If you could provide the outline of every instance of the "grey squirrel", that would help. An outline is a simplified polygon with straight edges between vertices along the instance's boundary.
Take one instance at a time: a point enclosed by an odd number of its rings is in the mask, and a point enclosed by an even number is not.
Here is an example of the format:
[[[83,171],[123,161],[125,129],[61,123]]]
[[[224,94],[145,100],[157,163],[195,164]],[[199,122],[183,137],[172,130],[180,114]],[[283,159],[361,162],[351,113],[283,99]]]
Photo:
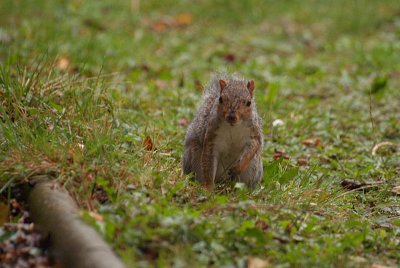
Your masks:
[[[215,182],[234,179],[244,183],[250,188],[254,188],[260,181],[263,173],[263,166],[261,156],[263,145],[263,134],[260,120],[253,97],[254,87],[254,80],[247,81],[237,76],[225,74],[217,74],[206,89],[202,103],[194,119],[188,127],[184,143],[184,151],[182,165],[184,174],[194,173],[196,179],[209,190],[213,190]]]

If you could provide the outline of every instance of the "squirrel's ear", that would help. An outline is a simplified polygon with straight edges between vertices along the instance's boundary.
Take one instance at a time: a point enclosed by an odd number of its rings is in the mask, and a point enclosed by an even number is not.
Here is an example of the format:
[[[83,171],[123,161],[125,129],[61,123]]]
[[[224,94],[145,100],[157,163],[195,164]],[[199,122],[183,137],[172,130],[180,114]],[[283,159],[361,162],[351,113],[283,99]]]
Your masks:
[[[223,90],[226,86],[228,84],[223,80],[219,80],[220,90],[221,94]]]
[[[248,81],[247,85],[247,89],[248,89],[251,96],[252,97],[253,97],[254,85],[254,80],[249,80],[251,81]]]

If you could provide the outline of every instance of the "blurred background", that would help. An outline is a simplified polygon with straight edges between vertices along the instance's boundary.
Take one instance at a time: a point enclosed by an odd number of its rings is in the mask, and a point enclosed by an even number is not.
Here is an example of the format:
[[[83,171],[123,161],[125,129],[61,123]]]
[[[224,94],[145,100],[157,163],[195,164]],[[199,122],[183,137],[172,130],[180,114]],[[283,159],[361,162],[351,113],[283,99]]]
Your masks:
[[[328,50],[334,50],[341,46],[352,46],[349,37],[366,38],[371,35],[390,33],[398,38],[400,2],[394,0],[374,1],[351,0],[325,1],[310,0],[306,1],[263,1],[259,0],[241,1],[208,0],[148,1],[133,0],[129,1],[85,1],[81,0],[61,1],[36,0],[32,1],[18,1],[3,0],[0,6],[0,53],[2,61],[11,53],[27,60],[48,55],[49,58],[59,58],[61,69],[67,65],[69,69],[78,69],[90,74],[95,74],[102,70],[107,73],[120,72],[134,80],[142,73],[136,68],[166,75],[195,75],[226,68],[234,70],[240,69],[249,74],[260,65],[272,72],[279,72],[282,65],[291,64],[286,60],[294,55],[297,60],[301,56],[306,62],[317,53]],[[369,45],[367,40],[365,44],[355,45],[353,52],[357,54],[362,47]],[[359,60],[356,55],[351,55],[355,60]],[[389,57],[388,61],[393,61],[394,57]],[[387,62],[381,68],[391,64]]]

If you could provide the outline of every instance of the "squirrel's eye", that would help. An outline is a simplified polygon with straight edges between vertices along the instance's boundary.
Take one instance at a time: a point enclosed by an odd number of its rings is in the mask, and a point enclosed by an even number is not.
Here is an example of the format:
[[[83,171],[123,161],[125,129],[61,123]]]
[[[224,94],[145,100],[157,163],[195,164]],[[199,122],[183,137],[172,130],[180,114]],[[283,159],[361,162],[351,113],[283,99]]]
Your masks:
[[[219,102],[222,103],[223,101],[222,102],[222,97],[219,97]]]
[[[246,105],[249,106],[251,105],[251,101],[247,101]]]

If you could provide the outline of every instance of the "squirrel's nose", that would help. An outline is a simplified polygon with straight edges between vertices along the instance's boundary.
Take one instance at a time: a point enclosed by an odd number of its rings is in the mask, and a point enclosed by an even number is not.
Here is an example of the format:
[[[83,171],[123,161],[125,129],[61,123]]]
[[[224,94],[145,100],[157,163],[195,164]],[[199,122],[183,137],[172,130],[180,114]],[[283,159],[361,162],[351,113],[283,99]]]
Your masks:
[[[231,111],[228,116],[228,120],[231,122],[234,122],[236,120],[235,113],[232,111]]]

